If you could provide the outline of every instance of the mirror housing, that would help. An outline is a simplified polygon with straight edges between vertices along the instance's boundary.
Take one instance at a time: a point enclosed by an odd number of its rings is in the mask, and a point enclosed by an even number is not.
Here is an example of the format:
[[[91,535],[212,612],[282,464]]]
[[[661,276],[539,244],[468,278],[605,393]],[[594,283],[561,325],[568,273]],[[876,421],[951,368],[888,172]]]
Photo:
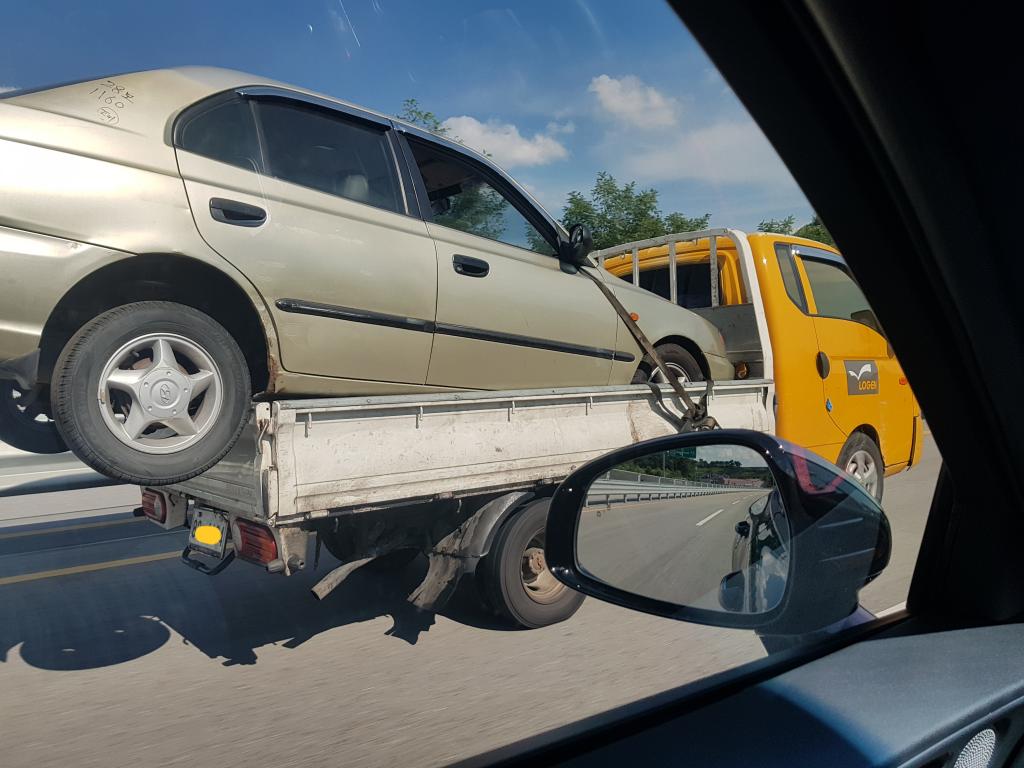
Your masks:
[[[568,241],[564,240],[559,241],[558,257],[560,261],[577,267],[586,265],[588,255],[593,249],[593,238],[589,229],[585,224],[577,223],[570,228],[570,236]]]
[[[858,591],[887,567],[891,551],[891,533],[888,521],[879,504],[856,481],[814,453],[774,436],[747,430],[716,430],[680,434],[632,445],[605,455],[576,470],[556,490],[550,507],[545,545],[547,565],[561,582],[587,595],[639,611],[712,626],[758,629],[762,634],[795,635],[816,631],[846,618],[858,608]],[[592,483],[620,464],[657,453],[703,446],[740,446],[752,449],[765,461],[775,481],[779,501],[784,508],[789,522],[788,558],[789,570],[781,600],[770,610],[758,614],[731,611],[744,587],[744,573],[727,573],[719,589],[720,610],[670,603],[611,585],[579,565],[578,528]],[[751,528],[735,529],[736,537],[750,536]]]

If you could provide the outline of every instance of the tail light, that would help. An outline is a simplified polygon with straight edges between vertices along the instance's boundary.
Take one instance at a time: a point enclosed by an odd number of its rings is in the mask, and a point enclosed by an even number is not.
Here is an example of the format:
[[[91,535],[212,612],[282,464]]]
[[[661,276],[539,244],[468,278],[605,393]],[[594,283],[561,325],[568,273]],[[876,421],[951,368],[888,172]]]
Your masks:
[[[261,564],[268,564],[278,559],[278,550],[277,543],[271,530],[265,526],[239,518],[234,521],[234,542],[236,555],[246,560]]]
[[[145,489],[142,494],[142,511],[145,516],[157,522],[162,524],[166,521],[168,508],[168,504],[167,500],[162,493],[149,489]]]

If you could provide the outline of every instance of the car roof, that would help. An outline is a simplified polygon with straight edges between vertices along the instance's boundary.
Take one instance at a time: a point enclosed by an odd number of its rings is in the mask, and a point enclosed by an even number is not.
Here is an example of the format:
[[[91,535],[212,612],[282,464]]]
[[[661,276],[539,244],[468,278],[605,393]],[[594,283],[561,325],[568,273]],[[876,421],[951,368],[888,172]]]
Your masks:
[[[444,145],[452,150],[469,156],[496,172],[539,210],[562,237],[568,236],[566,230],[535,198],[492,159],[465,145],[393,116],[299,86],[252,74],[224,68],[204,66],[181,66],[170,68],[137,71],[6,93],[3,102],[103,125],[170,144],[173,121],[184,110],[205,98],[228,91],[249,88],[265,88],[281,91],[280,95],[294,95],[326,107],[336,107],[343,111],[361,113],[392,124],[400,131]],[[103,106],[97,99],[111,93],[123,105],[118,111]]]

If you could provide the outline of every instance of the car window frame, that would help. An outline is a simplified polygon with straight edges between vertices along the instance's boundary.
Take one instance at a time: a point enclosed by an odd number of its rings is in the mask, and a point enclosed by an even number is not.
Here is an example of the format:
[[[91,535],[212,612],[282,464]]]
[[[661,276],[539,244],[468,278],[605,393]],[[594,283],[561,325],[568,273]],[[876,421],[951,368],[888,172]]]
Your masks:
[[[266,176],[266,153],[255,111],[250,103],[234,90],[220,92],[204,98],[181,110],[174,119],[171,131],[171,143],[176,151],[183,151],[229,167]],[[247,169],[208,155],[197,153],[184,146],[183,135],[187,125],[195,119],[234,101],[248,104],[250,117],[257,139],[260,167],[256,169]]]
[[[779,248],[785,249],[789,262],[796,279],[796,286],[799,297],[799,302],[791,295],[783,277],[783,287],[788,298],[802,313],[808,316],[814,316],[809,310],[808,293],[804,285],[804,277],[793,251],[795,244],[779,240],[773,243],[773,248],[778,262],[785,258],[780,255]],[[783,269],[780,262],[780,274]]]
[[[885,334],[867,324],[851,318],[826,314],[819,311],[812,287],[803,265],[804,260],[823,262],[836,267],[845,273],[855,285],[859,285],[841,256],[823,249],[784,241],[776,241],[773,245],[773,250],[779,259],[778,247],[782,246],[788,251],[797,279],[797,286],[800,293],[803,305],[796,302],[784,286],[785,292],[791,303],[807,317],[841,320],[870,330],[888,343]],[[868,302],[868,309],[875,312]]]
[[[175,117],[171,133],[173,146],[178,150],[189,152],[182,144],[182,132],[190,120],[237,98],[249,104],[258,141],[261,167],[250,172],[355,204],[367,206],[377,211],[420,219],[419,201],[416,196],[413,181],[403,163],[395,137],[395,127],[393,121],[354,106],[283,88],[267,86],[244,86],[223,91],[206,97],[185,108]],[[340,120],[380,129],[388,152],[392,171],[397,187],[398,210],[394,210],[335,194],[271,174],[267,145],[259,115],[260,101],[275,101],[288,104],[296,104],[322,110]],[[205,155],[200,156],[244,171],[249,170]]]
[[[800,274],[801,282],[807,282],[803,288],[814,307],[814,312],[804,311],[808,316],[839,320],[855,324],[870,330],[888,343],[884,334],[867,324],[852,318],[827,314],[820,311],[818,305],[810,279],[802,265],[806,261],[811,261],[826,264],[841,270],[859,290],[859,285],[841,257],[828,251],[808,246],[800,246],[792,243],[791,248],[792,257],[800,267]],[[867,301],[867,308],[874,314],[874,310]],[[861,289],[861,294],[868,300]]]
[[[513,181],[451,142],[440,140],[426,132],[413,132],[400,125],[396,125],[396,134],[412,177],[422,219],[426,222],[477,238],[486,243],[496,243],[541,257],[558,259],[558,232],[553,222],[528,200]],[[480,174],[488,184],[513,206],[552,248],[553,254],[545,254],[514,244],[457,229],[436,221],[430,215],[431,207],[426,187],[409,141],[417,141],[442,154],[450,156],[455,160],[469,164],[472,169]]]

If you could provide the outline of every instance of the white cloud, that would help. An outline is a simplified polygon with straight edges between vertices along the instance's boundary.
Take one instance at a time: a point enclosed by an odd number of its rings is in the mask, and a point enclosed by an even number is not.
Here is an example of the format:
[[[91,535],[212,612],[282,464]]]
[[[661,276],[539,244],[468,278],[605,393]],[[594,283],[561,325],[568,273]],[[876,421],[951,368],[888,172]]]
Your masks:
[[[556,121],[549,122],[546,127],[547,132],[550,134],[570,134],[574,133],[576,127],[574,122],[570,120],[561,123]]]
[[[544,165],[568,157],[568,149],[550,134],[538,133],[530,137],[523,136],[515,125],[492,120],[484,123],[470,116],[463,115],[448,118],[442,123],[449,133],[476,150],[490,153],[497,163],[507,168]]]
[[[678,103],[674,98],[666,96],[655,88],[647,85],[635,76],[615,78],[603,73],[591,80],[588,90],[596,95],[601,107],[616,119],[636,127],[645,128],[662,128],[675,125],[677,120]]]
[[[792,177],[754,121],[723,120],[706,126],[638,146],[627,156],[622,158],[627,172],[648,182],[690,179],[725,184],[794,185]]]

